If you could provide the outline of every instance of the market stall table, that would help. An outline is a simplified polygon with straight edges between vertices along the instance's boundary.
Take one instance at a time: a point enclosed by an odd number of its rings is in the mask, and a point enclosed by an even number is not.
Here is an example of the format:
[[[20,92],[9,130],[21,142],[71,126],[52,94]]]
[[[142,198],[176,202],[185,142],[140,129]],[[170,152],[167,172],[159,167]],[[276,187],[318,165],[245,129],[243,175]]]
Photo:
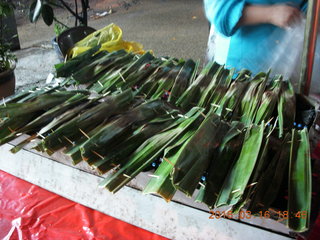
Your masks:
[[[62,153],[57,153],[49,157],[48,155],[39,153],[27,147],[15,154],[9,153],[15,141],[0,147],[0,169],[15,176],[25,180],[71,200],[97,210],[110,216],[171,239],[230,239],[234,240],[241,239],[250,239],[250,237],[255,236],[255,240],[274,239],[280,240],[285,239],[291,239],[289,236],[289,230],[281,223],[270,219],[262,218],[234,220],[224,219],[209,219],[210,215],[208,209],[204,204],[196,203],[182,194],[176,194],[173,202],[167,203],[162,199],[154,195],[142,195],[139,189],[145,184],[148,173],[141,174],[127,187],[125,187],[115,195],[110,193],[105,189],[97,188],[98,183],[103,179],[85,164],[81,163],[75,167],[71,163],[70,159]]]

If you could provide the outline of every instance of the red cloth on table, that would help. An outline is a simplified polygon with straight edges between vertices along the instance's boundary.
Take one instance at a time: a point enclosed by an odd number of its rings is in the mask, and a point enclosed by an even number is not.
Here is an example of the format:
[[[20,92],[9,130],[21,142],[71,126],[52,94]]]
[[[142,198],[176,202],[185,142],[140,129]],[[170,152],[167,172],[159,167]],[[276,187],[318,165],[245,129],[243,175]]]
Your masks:
[[[82,239],[91,240],[163,240],[168,239],[137,227],[114,218],[69,200],[11,175],[0,170],[0,239],[17,240],[23,239],[34,240],[38,239],[51,240],[78,240]]]
[[[320,215],[319,215],[315,224],[312,229],[308,238],[306,239],[311,240],[319,240],[320,238]]]

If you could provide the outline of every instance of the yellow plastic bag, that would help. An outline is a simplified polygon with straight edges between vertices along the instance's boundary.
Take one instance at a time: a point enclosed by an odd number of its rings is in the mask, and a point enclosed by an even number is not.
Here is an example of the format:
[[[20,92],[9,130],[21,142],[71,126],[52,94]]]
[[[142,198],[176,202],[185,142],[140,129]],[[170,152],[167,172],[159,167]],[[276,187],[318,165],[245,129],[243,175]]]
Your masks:
[[[143,49],[143,45],[139,43],[135,42],[130,42],[122,40],[122,31],[120,27],[113,23],[101,29],[94,32],[75,44],[75,45],[70,51],[68,55],[71,58],[75,57],[81,53],[97,45],[101,44],[100,51],[105,50],[109,52],[116,51],[122,49],[126,50],[127,52],[131,52],[139,54],[146,53]]]

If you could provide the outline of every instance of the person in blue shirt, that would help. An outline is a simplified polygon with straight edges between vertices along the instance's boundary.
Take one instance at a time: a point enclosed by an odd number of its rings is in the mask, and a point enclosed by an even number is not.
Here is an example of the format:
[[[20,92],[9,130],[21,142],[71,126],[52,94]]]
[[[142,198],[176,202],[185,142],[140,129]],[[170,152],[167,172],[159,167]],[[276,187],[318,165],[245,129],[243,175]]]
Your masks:
[[[307,2],[303,0],[204,0],[204,4],[206,15],[211,25],[209,45],[214,45],[213,53],[209,51],[209,58],[229,68],[235,68],[238,70],[245,68],[250,70],[255,74],[261,71],[267,71],[267,65],[273,55],[277,45],[281,43],[285,30],[300,20],[302,16],[302,7]]]

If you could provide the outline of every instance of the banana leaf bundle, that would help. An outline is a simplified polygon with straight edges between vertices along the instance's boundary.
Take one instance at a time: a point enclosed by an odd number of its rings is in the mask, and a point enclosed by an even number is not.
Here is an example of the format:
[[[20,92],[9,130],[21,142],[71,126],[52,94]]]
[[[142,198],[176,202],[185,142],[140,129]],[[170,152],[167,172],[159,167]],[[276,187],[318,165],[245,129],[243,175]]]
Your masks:
[[[280,75],[278,78],[274,79],[273,80],[266,88],[262,96],[261,102],[255,117],[255,124],[260,124],[262,121],[269,122],[270,118],[271,118],[277,103],[279,97],[280,87],[282,83],[282,78]]]
[[[13,103],[21,103],[32,100],[33,99],[37,97],[46,93],[48,93],[56,91],[65,91],[66,89],[61,86],[52,86],[48,84],[41,88],[35,87],[33,87],[29,89],[25,89],[18,93],[10,96],[4,99],[4,101],[6,104]]]
[[[109,89],[114,90],[112,91],[116,90],[115,84],[119,82],[124,80],[123,75],[120,73],[122,72],[127,68],[128,68],[134,58],[132,54],[127,54],[122,57],[118,59],[113,64],[112,62],[111,67],[113,67],[110,71],[106,71],[106,72],[99,75],[98,76],[97,80],[93,80],[93,86],[89,86],[91,90],[95,91],[99,93],[105,93],[109,91]]]
[[[125,89],[129,88],[138,89],[147,79],[153,75],[158,68],[163,62],[162,60],[155,58],[157,59],[154,59],[149,62],[143,63],[137,70],[132,72],[126,77],[124,81],[119,82],[116,86],[118,88]]]
[[[63,103],[49,110],[38,117],[21,128],[15,131],[19,134],[32,134],[36,133],[37,134],[32,136],[44,136],[44,132],[40,133],[42,126],[46,125],[53,122],[57,116],[58,117],[59,117],[64,113],[70,109],[72,109],[79,104],[83,105],[84,104],[88,102],[87,100],[88,96],[86,95],[81,94],[77,93],[69,99]],[[15,153],[20,150],[20,149],[31,141],[34,137],[31,137],[30,139],[24,140],[11,150],[11,152]]]
[[[177,101],[176,104],[183,109],[187,110],[191,108],[193,106],[197,106],[200,99],[203,93],[206,89],[210,83],[213,77],[219,69],[220,65],[214,62],[209,62],[194,81],[187,89]]]
[[[88,132],[101,123],[106,120],[111,116],[123,111],[130,105],[133,99],[133,94],[131,90],[128,90],[120,94],[113,96],[107,97],[105,101],[89,109],[70,121],[69,121],[62,125],[58,128],[52,133],[48,136],[38,145],[38,149],[49,152],[53,152],[64,147],[72,142],[76,140],[84,134],[82,133]]]
[[[168,58],[170,59],[164,59],[161,63],[156,69],[151,76],[148,77],[145,82],[142,82],[140,87],[138,89],[139,94],[144,95],[145,97],[149,96],[149,97],[153,95],[157,90],[158,89],[160,84],[159,82],[166,82],[166,80],[170,74],[174,67],[181,68],[181,63],[176,63],[176,60],[172,58]]]
[[[234,164],[234,162],[238,159],[244,139],[245,132],[244,131],[244,125],[239,122],[232,122],[230,128],[223,137],[221,144],[218,146],[210,160],[211,160],[210,164],[207,171],[208,173],[204,184],[201,188],[196,199],[198,202],[202,202],[206,204],[209,208],[214,208],[220,192],[222,188],[225,178]]]
[[[288,226],[296,231],[303,231],[308,228],[311,196],[310,170],[310,154],[307,130],[292,130],[296,118],[296,97],[290,83],[280,76],[269,80],[269,73],[261,73],[253,77],[248,70],[240,71],[236,79],[234,70],[228,70],[216,63],[211,62],[198,74],[199,62],[173,58],[157,58],[149,53],[139,56],[120,51],[109,53],[92,49],[56,67],[58,76],[68,77],[59,87],[47,86],[42,89],[33,89],[6,99],[6,104],[0,107],[0,144],[6,143],[24,133],[32,135],[10,151],[16,152],[32,140],[38,137],[42,138],[36,149],[51,154],[63,148],[65,153],[70,156],[75,164],[83,160],[101,173],[112,172],[100,185],[115,193],[141,172],[149,168],[156,159],[162,159],[161,163],[154,173],[150,174],[151,178],[143,193],[157,193],[167,201],[172,199],[176,191],[181,191],[189,197],[197,193],[196,201],[203,202],[210,208],[228,206],[236,213],[244,207],[255,213],[268,210],[274,202],[279,192],[280,183],[288,181],[289,196],[288,207],[290,214],[304,214],[304,218],[293,217],[288,220]],[[87,90],[71,90],[79,87]]]
[[[25,128],[27,124],[44,113],[45,111],[49,110],[56,105],[62,104],[64,102],[69,100],[74,97],[75,94],[80,94],[78,95],[82,100],[88,92],[82,91],[60,91],[58,92],[54,92],[41,95],[29,101],[21,103],[9,103],[5,105],[0,107],[0,116],[1,120],[0,127],[0,144],[6,143],[16,138],[19,134],[28,132],[28,129]],[[52,113],[51,118],[55,115]]]
[[[141,143],[162,129],[167,127],[180,111],[169,108],[165,103],[158,101],[148,101],[150,102],[138,106],[135,108],[116,117],[116,119],[106,123],[102,123],[92,130],[88,132],[74,143],[72,146],[67,147],[65,153],[71,157],[75,165],[85,159],[87,163],[98,169],[100,172],[104,173],[110,170],[120,158],[125,158],[137,148],[139,147]],[[95,150],[91,150],[86,154],[82,154],[81,151],[84,152],[97,137],[99,141],[104,141],[103,143],[99,142],[101,146],[109,146],[107,147],[101,147]],[[144,125],[143,123],[146,120],[142,118],[152,118],[152,115],[160,115]],[[105,137],[102,139],[101,135],[105,134]],[[94,147],[99,145],[95,142]],[[123,149],[122,151],[118,151],[119,148]],[[139,127],[142,123],[143,125]],[[137,127],[138,129],[134,131]]]
[[[60,103],[62,103],[73,96],[77,93],[82,93],[87,94],[87,91],[79,90],[75,91],[57,91],[50,93],[43,94],[35,98],[30,101],[6,104],[2,106],[0,106],[0,118],[8,117],[12,118],[14,117],[18,117],[29,114],[36,113],[40,111],[44,111],[51,108]]]
[[[202,109],[196,108],[192,108],[187,114],[179,119],[171,126],[169,126],[167,130],[164,130],[160,133],[150,138],[143,143],[131,156],[123,167],[100,183],[100,187],[106,187],[110,191],[114,193],[116,192],[133,178],[146,168],[156,158],[162,155],[164,150],[165,149],[179,138],[185,135],[189,127],[196,121],[201,117],[201,113]]]
[[[175,187],[186,194],[187,196],[191,196],[197,187],[201,177],[204,173],[204,172],[208,167],[213,156],[215,150],[221,143],[223,137],[228,131],[230,127],[227,123],[221,121],[219,117],[212,112],[203,122],[198,129],[185,146],[182,151],[178,158],[172,173],[172,181]]]
[[[151,120],[162,115],[166,115],[170,114],[170,107],[164,102],[160,100],[154,100],[152,101],[148,101],[138,106],[126,113],[122,114],[115,120],[110,122],[103,127],[93,136],[84,143],[81,148],[81,152],[82,158],[89,162],[89,161],[96,160],[98,156],[104,156],[108,148],[113,148],[116,144],[121,142],[125,139],[141,126]]]
[[[234,69],[230,71],[222,66],[221,66],[215,74],[212,79],[210,83],[207,87],[202,94],[198,104],[199,107],[208,108],[212,104],[213,104],[215,108],[219,103],[221,99],[225,94],[228,89],[234,74]]]
[[[208,108],[206,109],[213,108],[214,111],[219,108],[221,101],[225,95],[229,88],[233,78],[235,71],[235,69],[231,69],[230,71],[228,70],[224,70],[221,75],[220,80],[219,78],[218,84],[212,93],[209,99],[206,107]]]
[[[90,90],[100,93],[105,93],[111,89],[117,89],[122,82],[126,84],[126,78],[131,74],[135,72],[142,66],[143,66],[153,60],[155,58],[148,52],[143,55],[137,59],[135,57],[131,59],[131,61],[127,61],[128,60],[129,59],[125,58],[126,61],[124,65],[121,62],[120,68],[115,65],[115,68],[107,72],[100,77],[90,88]]]
[[[289,81],[284,81],[281,83],[280,96],[278,100],[278,115],[279,133],[279,137],[282,137],[285,131],[290,131],[293,127],[294,122],[296,113],[295,108],[296,110],[296,101],[295,94],[293,88],[293,87]]]
[[[49,135],[47,134],[51,134],[48,132],[54,132],[57,128],[59,126],[70,120],[78,115],[82,111],[87,108],[89,108],[92,103],[92,101],[87,101],[85,102],[80,104],[72,108],[71,108],[60,115],[55,117],[49,123],[44,126],[34,134],[33,134],[28,138],[19,143],[13,148],[10,151],[13,153],[20,151],[23,147],[29,143],[34,139],[39,136],[43,137]],[[28,124],[28,128],[34,124],[42,121],[41,117],[37,118],[39,119],[33,121]],[[36,147],[34,148],[38,150],[41,151],[43,150]],[[46,112],[45,115],[47,115]],[[70,107],[72,106],[67,106]]]
[[[291,135],[292,134],[288,133],[283,140],[279,145],[275,153],[271,156],[271,160],[267,166],[263,166],[264,170],[261,174],[258,174],[257,178],[259,177],[261,179],[254,179],[257,183],[254,190],[248,210],[252,211],[252,213],[257,213],[260,211],[267,211],[278,194],[279,189],[285,175],[285,172],[288,170],[289,164],[291,144]]]
[[[88,97],[89,94],[85,95],[82,93],[77,93],[71,97],[61,104],[47,111],[19,130],[19,132],[24,133],[34,132],[40,128],[42,126],[47,124],[52,121],[55,117],[61,116],[64,112],[76,106],[85,102],[87,102]]]
[[[77,81],[78,84],[83,84],[94,80],[100,74],[106,72],[112,68],[112,66],[122,67],[124,62],[123,63],[122,58],[126,57],[127,58],[133,57],[132,55],[128,54],[123,50],[121,51],[122,50],[110,53],[108,53],[80,69],[73,74],[73,78]]]
[[[175,80],[181,69],[184,63],[182,63],[177,66],[173,67],[168,73],[163,75],[161,78],[157,79],[156,78],[156,83],[146,96],[148,98],[153,99],[157,99],[161,98],[164,94],[170,92],[170,91],[174,84]]]
[[[252,125],[247,129],[245,137],[239,157],[234,164],[234,165],[230,170],[227,176],[224,181],[223,186],[219,194],[218,198],[216,202],[216,207],[225,206],[232,206],[238,203],[244,192],[247,186],[252,173],[256,164],[263,138],[264,130],[264,123],[259,126]]]
[[[75,72],[88,64],[106,53],[104,51],[97,53],[101,46],[99,45],[97,46],[92,48],[87,51],[86,51],[71,59],[64,63],[60,63],[55,65],[56,73],[57,77],[69,77]]]
[[[241,102],[240,108],[240,112],[238,112],[238,114],[237,118],[239,118],[239,120],[247,125],[253,123],[254,119],[255,116],[258,110],[260,103],[262,99],[262,96],[265,90],[268,78],[268,74],[266,73],[260,73],[254,77],[250,82],[249,86]]]
[[[104,158],[99,160],[92,163],[92,167],[96,168],[100,173],[105,173],[110,170],[119,165],[122,166],[127,160],[134,151],[144,142],[151,137],[172,125],[174,121],[178,118],[177,113],[173,112],[168,116],[166,115],[158,117],[146,124],[145,124],[135,131],[134,130],[133,134],[123,141],[118,144],[112,149],[105,149],[107,150]],[[118,151],[119,148],[122,151]]]
[[[297,232],[302,232],[307,230],[309,226],[311,210],[311,169],[310,148],[308,140],[308,133],[306,128],[302,130],[292,130],[292,143],[290,152],[289,175],[289,187],[288,210],[288,224],[289,228]]]
[[[223,119],[227,120],[231,120],[233,116],[237,116],[237,110],[240,103],[250,83],[249,81],[250,75],[250,73],[246,70],[242,70],[239,74],[237,78],[233,81],[225,94],[222,98],[220,102],[219,106],[215,111],[215,113],[223,118]]]
[[[160,165],[157,169],[152,176],[152,178],[144,189],[143,194],[149,194],[154,193],[158,194],[168,202],[172,199],[174,195],[177,190],[172,183],[171,178],[171,174],[178,159],[182,151],[185,147],[191,137],[195,133],[196,129],[191,129],[184,134],[176,143],[171,146],[167,147],[164,151],[163,158],[164,159]]]
[[[192,77],[196,76],[197,68],[197,64],[192,60],[190,59],[185,62],[175,80],[171,90],[170,95],[168,99],[169,102],[175,104],[178,99],[185,91],[192,82]]]
[[[84,143],[98,132],[104,125],[104,123],[102,123],[100,124],[90,131],[85,132],[85,134],[67,146],[66,147],[64,151],[65,154],[71,157],[74,165],[78,164],[79,163],[84,160],[83,159],[81,153],[81,148]]]

